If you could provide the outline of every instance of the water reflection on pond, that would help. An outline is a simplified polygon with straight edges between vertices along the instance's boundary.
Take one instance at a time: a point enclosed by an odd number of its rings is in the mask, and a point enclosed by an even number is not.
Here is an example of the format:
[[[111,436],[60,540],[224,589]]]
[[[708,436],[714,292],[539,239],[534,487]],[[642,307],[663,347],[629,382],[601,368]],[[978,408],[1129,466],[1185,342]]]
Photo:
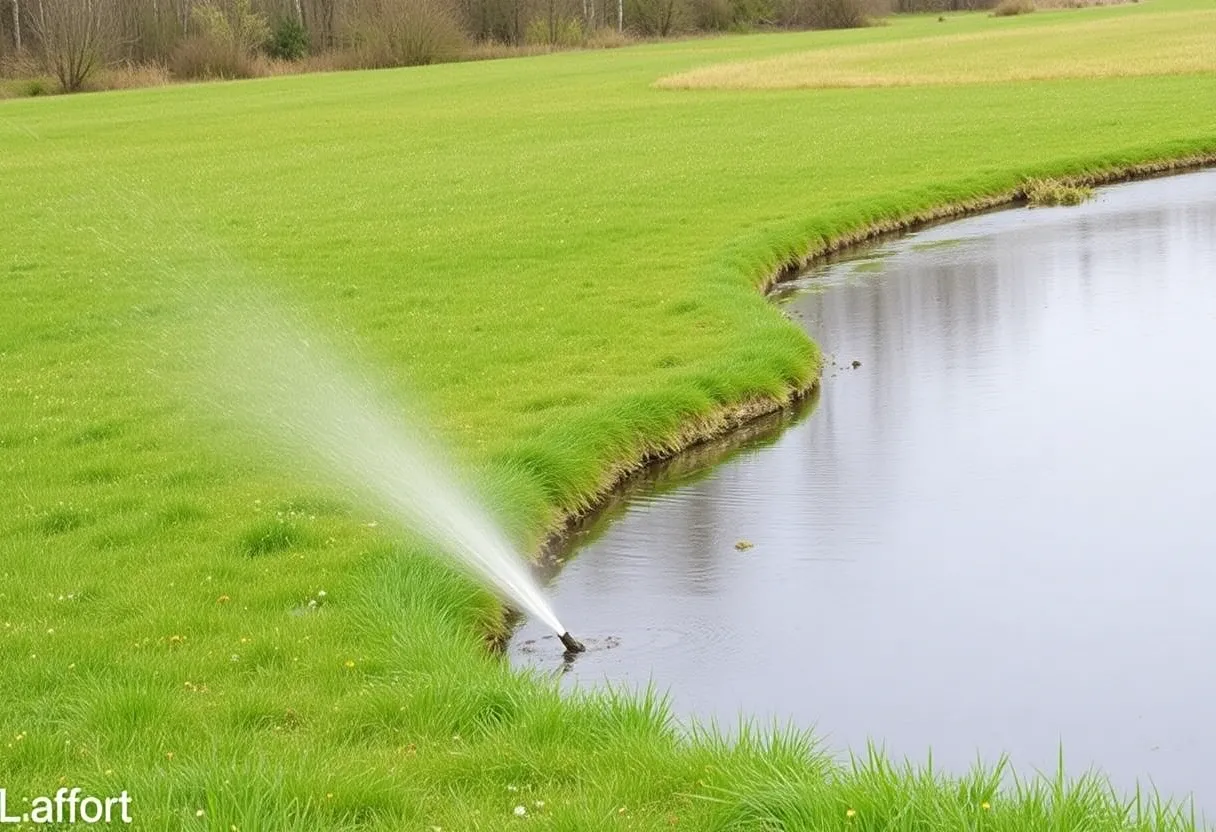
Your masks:
[[[1112,187],[1081,208],[1004,211],[939,226],[813,270],[778,301],[833,357],[818,402],[796,424],[694,475],[681,470],[659,475],[574,541],[579,549],[548,589],[568,626],[594,647],[564,676],[570,684],[653,683],[670,693],[677,713],[733,722],[740,713],[812,726],[836,749],[859,748],[871,737],[892,752],[957,770],[1008,751],[1019,770],[1054,767],[1060,742],[1073,771],[1099,765],[1122,787],[1151,776],[1161,790],[1216,806],[1216,386],[1216,171]],[[561,666],[559,651],[538,625],[527,623],[511,644],[513,662],[547,668]]]

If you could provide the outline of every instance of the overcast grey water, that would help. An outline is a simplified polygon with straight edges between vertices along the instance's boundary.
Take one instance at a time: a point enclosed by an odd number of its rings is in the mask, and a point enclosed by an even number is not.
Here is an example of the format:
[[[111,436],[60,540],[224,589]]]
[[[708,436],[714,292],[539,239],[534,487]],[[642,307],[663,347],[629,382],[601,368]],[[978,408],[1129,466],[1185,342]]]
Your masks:
[[[817,266],[784,290],[778,302],[833,358],[814,406],[772,437],[751,440],[710,467],[697,456],[630,489],[619,505],[572,538],[577,550],[546,590],[568,625],[591,649],[564,669],[566,684],[653,684],[670,695],[677,715],[731,724],[742,714],[815,728],[831,748],[862,750],[871,738],[892,754],[959,771],[1007,752],[1019,773],[1054,769],[1061,743],[1070,772],[1100,767],[1123,789],[1148,781],[1177,798],[1193,793],[1199,809],[1216,810],[1216,170],[1104,188],[1083,207],[1005,210],[938,226]],[[529,621],[515,635],[509,653],[517,665],[563,670],[560,648],[540,622]]]

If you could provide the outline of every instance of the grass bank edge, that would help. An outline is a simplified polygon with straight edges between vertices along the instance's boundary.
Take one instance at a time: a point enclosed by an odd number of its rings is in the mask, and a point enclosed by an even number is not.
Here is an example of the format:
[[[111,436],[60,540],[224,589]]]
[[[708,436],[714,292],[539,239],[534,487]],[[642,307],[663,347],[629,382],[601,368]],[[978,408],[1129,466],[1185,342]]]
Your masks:
[[[1207,139],[1172,147],[1117,155],[1094,161],[1080,161],[1046,166],[1042,170],[1010,176],[1017,184],[990,191],[979,190],[967,197],[913,206],[904,211],[880,212],[859,223],[846,223],[836,232],[805,234],[802,244],[769,243],[761,266],[752,270],[752,289],[765,295],[824,257],[883,236],[908,232],[933,224],[991,210],[1027,203],[1027,185],[1035,181],[1051,180],[1067,187],[1093,187],[1198,170],[1216,165],[1216,139]],[[596,509],[609,494],[627,484],[628,479],[646,466],[666,460],[707,441],[715,440],[751,421],[783,409],[809,395],[818,386],[824,358],[817,344],[809,343],[809,359],[798,374],[782,386],[752,392],[701,411],[692,409],[675,414],[674,427],[642,438],[634,452],[605,462],[592,488],[556,495],[557,511],[530,547],[534,561],[579,520]],[[812,218],[799,224],[820,228],[823,222]],[[577,434],[583,426],[562,430]]]
[[[999,186],[994,190],[986,190],[981,186],[971,195],[939,202],[915,205],[904,211],[879,209],[859,223],[846,224],[843,230],[826,234],[812,232],[811,242],[805,251],[794,255],[758,282],[759,288],[764,292],[808,267],[817,259],[886,235],[904,233],[937,223],[1003,207],[1028,203],[1028,188],[1036,182],[1049,181],[1065,187],[1096,187],[1165,175],[1193,172],[1216,164],[1216,138],[1173,144],[1163,148],[1127,152],[1089,161],[1079,160],[1047,165],[1040,169],[1002,178],[1014,179],[1016,184]]]

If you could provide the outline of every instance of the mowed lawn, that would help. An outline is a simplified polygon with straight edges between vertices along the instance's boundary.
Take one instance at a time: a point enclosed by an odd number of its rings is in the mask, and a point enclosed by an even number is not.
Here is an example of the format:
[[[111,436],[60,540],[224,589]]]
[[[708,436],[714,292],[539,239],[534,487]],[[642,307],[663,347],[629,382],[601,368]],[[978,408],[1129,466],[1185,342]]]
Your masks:
[[[1208,13],[1200,0],[1148,0],[1140,4],[997,19],[983,14],[911,17],[862,31],[742,36],[410,70],[319,75],[0,103],[0,786],[18,813],[26,799],[72,785],[101,796],[130,791],[137,828],[260,829],[742,828],[869,829],[1187,828],[1188,822],[1151,813],[1132,823],[1097,782],[998,794],[992,772],[964,779],[884,767],[839,768],[797,734],[745,731],[735,744],[672,726],[660,700],[641,694],[559,696],[553,681],[512,672],[484,646],[501,622],[499,604],[374,511],[300,470],[251,453],[239,427],[208,419],[209,402],[181,393],[204,357],[187,346],[199,298],[239,283],[260,287],[305,318],[412,407],[418,399],[523,551],[532,549],[563,513],[588,505],[619,470],[749,400],[781,400],[816,377],[817,350],[756,291],[779,265],[839,235],[943,205],[1010,191],[1026,176],[1095,173],[1155,160],[1216,154],[1216,73],[1202,72],[818,90],[660,90],[658,80],[702,67],[846,47],[901,50],[949,37],[998,51],[1012,30],[1067,44],[1066,30],[1143,25],[1157,56],[1171,52],[1170,19]],[[578,609],[557,611],[581,637]]]

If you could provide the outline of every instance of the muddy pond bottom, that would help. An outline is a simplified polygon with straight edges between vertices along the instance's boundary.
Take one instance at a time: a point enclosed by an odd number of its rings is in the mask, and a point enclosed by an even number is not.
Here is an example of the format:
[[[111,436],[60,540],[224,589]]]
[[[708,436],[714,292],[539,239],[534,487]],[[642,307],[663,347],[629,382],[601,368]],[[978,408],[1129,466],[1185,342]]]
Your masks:
[[[1071,774],[1099,767],[1123,790],[1142,782],[1181,799],[1193,793],[1199,811],[1216,808],[1216,218],[1216,171],[1108,187],[1084,207],[1008,210],[941,225],[817,267],[784,291],[778,302],[831,355],[819,397],[797,413],[753,427],[735,442],[707,448],[645,476],[571,539],[567,562],[547,588],[564,621],[589,649],[571,663],[540,624],[525,622],[509,647],[513,663],[563,673],[563,684],[653,686],[669,695],[676,715],[731,727],[742,716],[813,728],[831,749],[863,751],[871,739],[892,755],[956,771],[1008,754],[1017,772],[1054,771],[1061,746]]]

